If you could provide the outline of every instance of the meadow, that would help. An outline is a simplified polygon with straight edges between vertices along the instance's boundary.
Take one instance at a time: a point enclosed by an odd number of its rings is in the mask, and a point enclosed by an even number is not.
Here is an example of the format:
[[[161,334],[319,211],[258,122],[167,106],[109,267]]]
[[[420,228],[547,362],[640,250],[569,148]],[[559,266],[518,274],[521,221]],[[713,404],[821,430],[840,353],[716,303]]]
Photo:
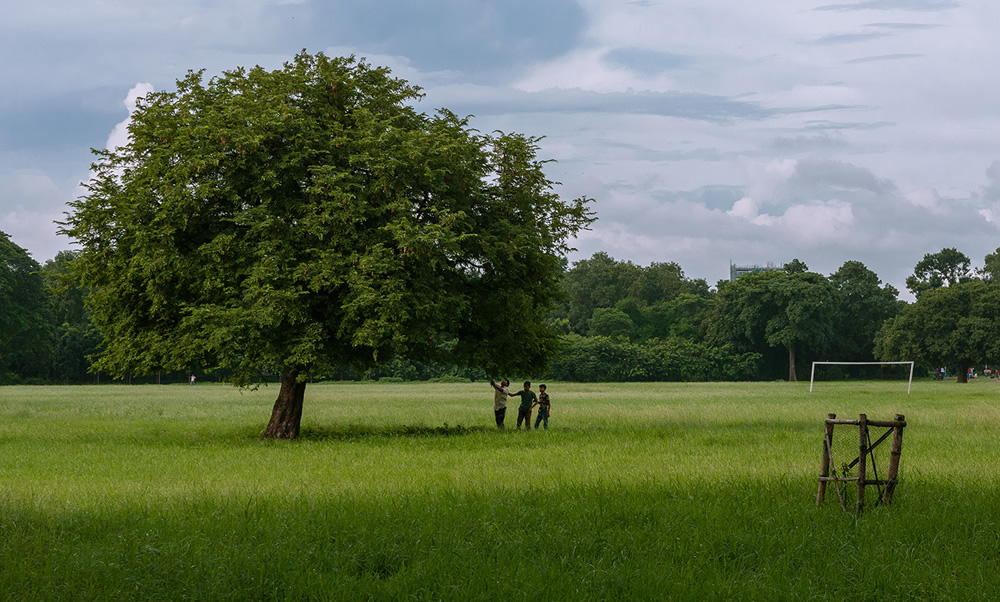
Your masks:
[[[307,386],[301,439],[260,442],[277,387],[245,392],[220,384],[154,386],[0,387],[0,599],[9,600],[384,600],[619,600],[623,599],[732,600],[928,600],[988,598],[1000,596],[1000,447],[1000,383],[982,380],[964,385],[920,379],[907,396],[905,382],[855,382],[809,383],[597,384],[548,383],[554,406],[549,431],[516,432],[510,410],[507,431],[498,433],[492,423],[492,390],[487,383],[449,384],[318,383]],[[842,510],[832,489],[820,508],[815,501],[825,416],[832,411],[842,418],[906,416],[899,486],[891,507],[875,506],[872,492],[861,516]],[[837,426],[834,459],[848,461],[857,453],[857,428]]]

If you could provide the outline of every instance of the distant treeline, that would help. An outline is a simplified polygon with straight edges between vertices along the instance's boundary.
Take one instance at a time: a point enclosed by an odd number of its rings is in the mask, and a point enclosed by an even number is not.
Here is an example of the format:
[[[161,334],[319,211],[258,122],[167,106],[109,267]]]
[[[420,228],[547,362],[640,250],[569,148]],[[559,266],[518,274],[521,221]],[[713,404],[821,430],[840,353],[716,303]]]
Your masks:
[[[912,305],[899,300],[897,291],[859,261],[847,261],[829,277],[809,271],[805,264],[795,259],[780,271],[743,276],[735,282],[720,281],[711,287],[705,280],[687,278],[678,263],[668,262],[640,266],[599,253],[564,268],[560,284],[552,290],[555,307],[547,322],[563,333],[561,347],[544,374],[491,375],[476,369],[395,359],[361,374],[343,366],[327,377],[336,380],[484,380],[492,376],[584,382],[768,380],[805,377],[813,360],[865,361],[915,358],[923,371],[942,364],[955,371],[1000,357],[992,348],[960,349],[987,334],[985,322],[955,339],[947,350],[927,337],[948,338],[947,323],[921,341],[915,313],[942,295],[968,294],[948,302],[966,309],[954,320],[983,311],[995,294],[1000,312],[1000,298],[992,271],[1000,265],[997,254],[988,255],[985,269],[973,274],[968,258],[952,248],[924,256],[906,285],[919,299]],[[109,378],[89,372],[89,357],[99,351],[101,340],[84,302],[86,294],[67,274],[75,253],[64,251],[42,266],[0,232],[0,383],[81,383],[110,382]],[[192,373],[201,381],[226,381],[226,371],[206,371],[194,366],[189,370],[132,375],[125,383],[186,382]],[[863,368],[854,372],[876,374],[878,368]],[[262,380],[277,380],[277,374],[261,374]],[[844,375],[844,368],[826,373]]]

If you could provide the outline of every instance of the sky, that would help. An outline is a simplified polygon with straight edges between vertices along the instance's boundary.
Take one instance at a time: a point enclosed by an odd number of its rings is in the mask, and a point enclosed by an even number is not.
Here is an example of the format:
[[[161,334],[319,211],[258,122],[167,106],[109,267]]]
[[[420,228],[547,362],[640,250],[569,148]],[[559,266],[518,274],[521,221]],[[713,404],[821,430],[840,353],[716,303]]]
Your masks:
[[[361,57],[424,89],[419,109],[430,114],[441,106],[471,118],[475,129],[543,136],[539,154],[564,198],[591,197],[598,221],[575,240],[571,263],[600,252],[639,265],[676,261],[687,276],[713,284],[729,277],[730,264],[783,264],[795,258],[827,276],[848,260],[859,260],[907,297],[904,282],[922,256],[953,246],[971,258],[975,268],[1000,246],[1000,86],[994,59],[1000,55],[1000,3],[995,0],[630,0],[381,0],[377,3],[360,0],[45,0],[7,6],[0,32],[0,228],[41,263],[74,246],[55,225],[82,190],[95,149],[123,143],[136,98],[152,90],[169,90],[190,70],[205,69],[208,76],[240,66],[276,69],[303,50]]]

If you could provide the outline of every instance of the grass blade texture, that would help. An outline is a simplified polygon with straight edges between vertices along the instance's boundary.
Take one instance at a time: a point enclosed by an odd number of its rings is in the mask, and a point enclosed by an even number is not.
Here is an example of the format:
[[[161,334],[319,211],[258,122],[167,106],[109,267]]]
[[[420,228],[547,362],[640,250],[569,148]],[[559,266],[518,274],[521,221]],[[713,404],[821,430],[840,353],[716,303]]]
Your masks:
[[[516,432],[510,412],[506,433],[493,427],[493,394],[489,384],[398,384],[310,383],[300,440],[259,442],[277,389],[243,393],[223,385],[0,387],[0,598],[14,600],[324,600],[357,599],[615,600],[628,599],[982,599],[1000,594],[998,505],[1000,385],[986,380],[965,385],[921,380],[907,396],[905,382],[818,383],[814,394],[802,383],[610,384],[549,384],[553,408],[549,431]],[[872,486],[863,516],[841,510],[832,485],[821,508],[815,502],[825,418],[830,411],[849,419],[890,420],[894,414],[906,414],[900,481],[892,507],[878,507]],[[833,442],[837,470],[858,454],[858,428],[838,425]]]

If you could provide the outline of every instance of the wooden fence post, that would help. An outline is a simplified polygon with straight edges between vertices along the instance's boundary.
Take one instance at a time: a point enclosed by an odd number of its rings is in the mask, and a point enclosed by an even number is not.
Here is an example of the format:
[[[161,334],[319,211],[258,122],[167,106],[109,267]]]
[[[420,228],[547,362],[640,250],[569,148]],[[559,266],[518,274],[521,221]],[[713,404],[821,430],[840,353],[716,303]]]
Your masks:
[[[898,476],[898,470],[901,453],[903,427],[905,419],[904,415],[897,414],[894,418],[898,424],[893,427],[893,440],[890,455],[890,461],[887,475],[886,476],[887,481],[881,502],[885,505],[889,505],[891,502]]]
[[[827,481],[823,478],[829,476],[830,466],[832,454],[832,440],[834,424],[829,421],[836,419],[836,414],[830,413],[828,416],[828,422],[825,425],[825,433],[823,445],[823,453],[821,463],[821,469],[817,495],[817,505],[821,505],[824,499],[827,485]]]
[[[856,514],[860,515],[863,511],[864,503],[864,495],[866,475],[866,458],[868,450],[867,446],[868,434],[866,414],[860,414],[859,419],[859,445],[858,468],[857,487]]]

